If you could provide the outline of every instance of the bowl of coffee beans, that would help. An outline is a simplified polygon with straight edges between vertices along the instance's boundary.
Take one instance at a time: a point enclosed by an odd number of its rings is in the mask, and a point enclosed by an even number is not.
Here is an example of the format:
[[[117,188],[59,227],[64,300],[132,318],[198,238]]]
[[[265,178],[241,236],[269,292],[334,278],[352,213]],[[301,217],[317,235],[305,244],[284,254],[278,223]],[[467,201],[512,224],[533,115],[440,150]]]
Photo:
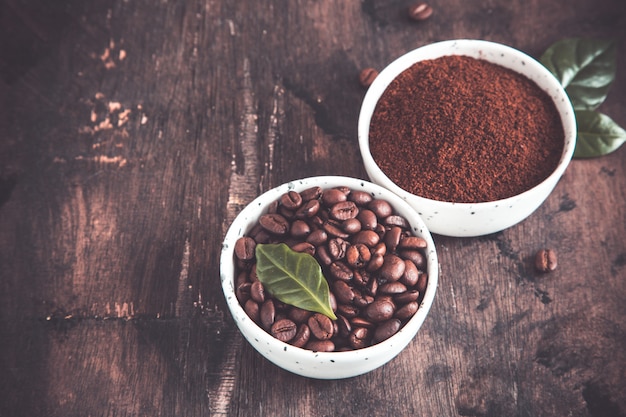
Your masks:
[[[396,357],[414,338],[429,312],[437,288],[438,264],[434,242],[425,224],[410,205],[389,190],[364,180],[338,176],[320,176],[292,181],[263,193],[243,209],[230,226],[224,239],[220,262],[221,281],[227,304],[237,326],[247,341],[263,356],[276,365],[295,374],[318,379],[337,379],[353,377],[374,370]]]
[[[539,62],[520,51],[505,45],[486,41],[461,39],[434,43],[413,50],[395,60],[383,70],[370,85],[362,103],[358,124],[358,140],[366,171],[371,181],[393,191],[415,208],[432,233],[451,236],[478,236],[500,231],[519,223],[533,213],[548,197],[565,171],[572,157],[576,139],[576,121],[570,100],[557,79]]]

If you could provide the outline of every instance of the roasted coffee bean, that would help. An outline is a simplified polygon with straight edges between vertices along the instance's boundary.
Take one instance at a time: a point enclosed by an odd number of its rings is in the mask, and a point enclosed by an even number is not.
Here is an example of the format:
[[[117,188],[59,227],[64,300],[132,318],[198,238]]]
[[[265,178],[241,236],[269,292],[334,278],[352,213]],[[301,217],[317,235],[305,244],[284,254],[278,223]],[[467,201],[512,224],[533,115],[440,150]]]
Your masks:
[[[427,243],[425,239],[415,236],[410,236],[402,239],[401,240],[398,246],[399,249],[422,249],[427,247]]]
[[[388,216],[384,219],[383,224],[390,227],[395,226],[397,226],[403,229],[408,229],[410,226],[408,222],[404,217],[396,215],[391,215],[389,216]]]
[[[343,315],[345,317],[349,319],[351,319],[358,316],[359,314],[359,309],[355,306],[348,304],[338,304],[337,307],[336,311]]]
[[[290,233],[292,237],[299,239],[304,239],[309,236],[311,232],[311,228],[309,224],[302,220],[295,220],[290,227]]]
[[[393,315],[395,311],[395,306],[392,301],[384,298],[377,298],[374,302],[368,305],[364,310],[364,317],[372,322],[379,323],[386,320],[390,319]]]
[[[252,285],[250,282],[246,282],[237,286],[236,292],[236,296],[238,300],[242,305],[247,301],[250,299],[250,289]]]
[[[304,323],[299,325],[298,329],[295,336],[290,342],[294,346],[303,348],[309,341],[310,339],[310,330],[307,324]]]
[[[409,318],[413,316],[417,311],[419,307],[419,305],[417,301],[413,301],[404,305],[398,309],[395,313],[395,317],[399,319],[404,320]]]
[[[281,196],[280,200],[280,204],[286,208],[290,210],[295,210],[300,207],[303,201],[302,197],[298,192],[291,190]]]
[[[345,254],[347,263],[354,268],[361,268],[367,264],[370,261],[371,255],[369,248],[363,244],[356,244],[348,247]]]
[[[347,234],[352,235],[357,233],[362,230],[360,229],[362,228],[361,223],[358,219],[354,218],[350,218],[343,221],[342,226],[343,229]]]
[[[297,307],[291,307],[287,313],[287,317],[296,323],[303,323],[307,321],[308,319],[312,314],[311,312]]]
[[[378,288],[379,284],[377,279],[370,279],[367,284],[367,289],[370,295],[375,296],[376,296],[378,292]]]
[[[397,248],[399,243],[402,236],[402,227],[394,226],[389,229],[384,236],[384,242],[388,250],[393,252]]]
[[[390,204],[390,203],[385,200],[379,199],[373,199],[367,206],[370,210],[374,212],[379,219],[383,219],[393,214],[393,209]]]
[[[265,290],[263,285],[260,281],[256,281],[252,283],[250,290],[250,295],[253,300],[258,303],[263,303],[265,300]]]
[[[315,313],[308,319],[307,323],[312,335],[319,340],[325,340],[330,339],[333,335],[334,328],[332,320],[327,316],[323,314],[319,313]]]
[[[387,231],[387,227],[384,225],[385,224],[379,223],[374,230],[379,236],[382,239]]]
[[[380,242],[371,249],[372,255],[382,255],[382,256],[386,255],[387,251],[387,247],[384,242]]]
[[[337,328],[336,335],[347,338],[349,335],[352,329],[352,325],[348,319],[341,315],[337,315],[337,319],[335,323],[337,324]]]
[[[332,238],[328,243],[328,251],[330,256],[335,260],[339,260],[345,258],[346,254],[349,244],[348,242],[341,238]]]
[[[355,203],[351,201],[345,201],[334,204],[330,209],[329,216],[334,219],[341,221],[354,218],[358,215],[359,211]]]
[[[338,280],[333,282],[332,286],[333,292],[338,302],[343,304],[347,304],[351,303],[355,296],[353,288],[345,281]]]
[[[322,194],[322,188],[318,186],[314,186],[304,190],[300,192],[301,198],[305,201],[316,200],[320,198]]]
[[[311,218],[318,214],[320,208],[320,204],[318,200],[309,200],[298,208],[295,213],[296,217],[301,219],[306,218]]]
[[[387,339],[397,333],[401,326],[401,320],[394,318],[381,323],[374,332],[372,343],[378,343]]]
[[[305,346],[306,349],[316,352],[331,352],[335,350],[335,344],[330,340],[310,340]]]
[[[357,218],[361,223],[362,230],[374,230],[378,224],[378,220],[375,213],[371,210],[367,209],[364,209],[359,211]]]
[[[267,330],[269,330],[275,321],[276,315],[276,310],[274,302],[272,299],[268,299],[260,306],[260,321],[263,327]]]
[[[365,68],[360,72],[359,76],[359,80],[360,84],[364,87],[369,87],[373,82],[378,75],[378,71],[376,69],[372,68]]]
[[[292,321],[288,319],[282,319],[277,321],[271,326],[270,333],[276,338],[284,342],[288,342],[294,338],[297,332],[297,325]]]
[[[369,248],[376,246],[380,240],[380,236],[372,230],[362,230],[355,235],[352,239],[352,244],[356,245],[357,244],[363,244]]]
[[[372,329],[376,327],[376,324],[372,322],[361,317],[355,317],[349,320],[353,328],[361,327],[364,328]]]
[[[381,277],[388,281],[397,281],[401,278],[404,273],[406,266],[403,259],[395,255],[391,254],[385,255],[383,264],[379,271]]]
[[[347,265],[341,261],[337,261],[330,264],[330,272],[333,277],[339,280],[344,281],[348,281],[353,278],[354,274],[353,270]]]
[[[410,6],[408,10],[408,14],[411,19],[417,21],[422,21],[428,19],[432,15],[433,11],[432,7],[426,3],[421,2]]]
[[[557,259],[556,252],[551,249],[541,249],[536,253],[535,258],[535,266],[538,271],[543,272],[549,272],[554,271],[557,267]]]
[[[330,221],[326,221],[322,226],[325,231],[327,232],[329,236],[339,237],[343,239],[346,239],[350,236],[342,230],[341,226],[335,223]]]
[[[289,223],[286,218],[279,214],[275,213],[273,214],[268,214],[264,215],[259,218],[259,222],[263,227],[267,231],[274,234],[278,235],[282,235],[286,234],[289,230]]]
[[[366,347],[370,345],[370,329],[362,327],[358,327],[353,329],[349,337],[349,342],[351,346],[355,349],[360,349]]]
[[[401,304],[406,304],[418,300],[420,296],[420,292],[418,290],[412,289],[400,294],[395,295],[394,297],[394,301],[398,304],[403,305]]]
[[[366,293],[363,293],[355,289],[354,291],[353,291],[355,295],[353,300],[353,304],[357,307],[359,308],[363,308],[367,306],[373,302],[374,301],[374,297]]]
[[[248,237],[241,237],[236,241],[234,251],[236,257],[240,260],[244,261],[248,261],[254,259],[255,255],[256,242],[252,238]]]
[[[372,195],[364,191],[357,190],[353,190],[348,196],[348,200],[355,202],[358,206],[364,206],[366,205],[373,200],[373,199]]]
[[[367,267],[365,268],[367,272],[373,272],[378,271],[385,261],[385,257],[383,255],[375,254],[369,259],[371,260],[367,263]]]
[[[403,259],[410,259],[415,264],[418,269],[423,270],[426,265],[426,260],[424,255],[418,250],[412,250],[406,249],[404,250],[399,250],[398,253]]]
[[[245,302],[244,307],[244,309],[246,313],[253,321],[258,323],[260,320],[260,309],[258,303],[257,303],[251,299],[249,299]]]
[[[368,282],[370,278],[370,276],[366,271],[360,270],[359,271],[358,269],[353,271],[353,282],[357,285],[361,286],[365,286]]]
[[[308,254],[313,256],[315,254],[316,250],[315,246],[313,244],[306,242],[300,242],[291,246],[291,249],[295,251],[295,252],[304,253],[308,253]]]
[[[415,287],[422,295],[426,290],[428,280],[428,276],[425,272],[420,272],[419,276],[418,281]]]
[[[326,243],[328,239],[328,234],[322,229],[318,229],[311,232],[306,239],[306,241],[314,245],[314,246],[318,246],[322,245]]]
[[[336,188],[324,190],[321,197],[322,203],[328,207],[331,207],[336,204],[347,200],[347,196],[344,192]]]
[[[384,294],[395,295],[403,293],[407,291],[407,287],[399,281],[394,281],[390,282],[387,282],[379,286],[379,293]]]
[[[336,296],[331,292],[330,291],[329,298],[329,303],[333,312],[337,312],[338,304],[336,298]]]
[[[328,250],[326,246],[319,246],[316,250],[316,256],[318,260],[319,260],[322,266],[329,267],[333,262],[333,260],[328,252]]]
[[[267,231],[263,229],[254,236],[254,238],[257,244],[262,243],[260,244],[267,243],[272,239],[272,238],[271,234],[267,232]]]
[[[409,287],[415,286],[418,281],[420,272],[412,261],[408,259],[404,260],[405,265],[405,269],[400,281],[401,282]]]

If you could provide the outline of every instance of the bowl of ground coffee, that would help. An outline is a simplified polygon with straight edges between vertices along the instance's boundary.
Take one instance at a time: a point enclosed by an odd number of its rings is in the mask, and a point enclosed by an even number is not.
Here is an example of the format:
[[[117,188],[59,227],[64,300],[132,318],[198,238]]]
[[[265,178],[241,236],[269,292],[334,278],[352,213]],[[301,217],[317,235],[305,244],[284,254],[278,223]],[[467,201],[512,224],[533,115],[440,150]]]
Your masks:
[[[554,76],[539,62],[518,50],[501,44],[478,40],[452,40],[426,45],[403,55],[381,71],[369,88],[363,101],[358,121],[358,140],[366,171],[371,181],[395,192],[416,209],[432,233],[453,236],[478,236],[501,231],[518,223],[533,213],[551,193],[570,162],[575,147],[576,123],[572,106],[566,93]]]
[[[438,279],[438,262],[435,247],[428,229],[412,207],[399,197],[385,188],[363,180],[336,176],[324,176],[296,180],[267,191],[244,208],[230,226],[225,236],[220,261],[221,282],[228,307],[237,326],[247,341],[263,356],[276,365],[295,374],[318,379],[340,379],[364,374],[389,362],[411,343],[428,314],[435,295]]]

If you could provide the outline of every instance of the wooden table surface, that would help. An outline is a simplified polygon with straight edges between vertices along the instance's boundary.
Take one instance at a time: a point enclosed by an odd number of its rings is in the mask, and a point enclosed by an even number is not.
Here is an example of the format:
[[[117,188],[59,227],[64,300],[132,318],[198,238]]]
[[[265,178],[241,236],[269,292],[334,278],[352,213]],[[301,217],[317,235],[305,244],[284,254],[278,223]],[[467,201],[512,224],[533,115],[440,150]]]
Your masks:
[[[441,266],[438,292],[429,317],[413,342],[392,362],[364,376],[327,382],[292,375],[268,362],[244,341],[227,310],[219,279],[220,242],[229,224],[244,205],[265,190],[298,177],[337,174],[367,179],[357,147],[357,116],[365,91],[357,81],[362,67],[382,68],[404,52],[432,42],[456,38],[477,38],[506,43],[538,58],[551,43],[566,37],[607,37],[618,41],[618,75],[601,110],[626,127],[626,6],[622,0],[433,1],[433,16],[419,23],[406,18],[407,1],[326,1],[130,0],[98,1],[3,0],[0,11],[0,416],[532,416],[626,417],[626,146],[603,158],[573,161],[550,198],[527,220],[503,232],[476,238],[434,236]],[[551,274],[537,274],[531,258],[541,247],[552,247],[559,256],[559,268]]]

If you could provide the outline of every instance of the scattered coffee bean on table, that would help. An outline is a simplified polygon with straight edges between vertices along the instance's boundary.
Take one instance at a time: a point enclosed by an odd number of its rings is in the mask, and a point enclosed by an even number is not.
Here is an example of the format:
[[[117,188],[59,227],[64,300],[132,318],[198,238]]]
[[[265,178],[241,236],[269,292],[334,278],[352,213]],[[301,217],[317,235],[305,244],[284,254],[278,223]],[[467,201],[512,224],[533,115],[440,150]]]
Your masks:
[[[373,68],[365,68],[360,72],[359,76],[359,80],[362,86],[367,87],[369,87],[373,82],[378,75],[378,71]]]
[[[244,237],[239,238],[235,246],[236,278],[235,287],[238,300],[252,320],[277,339],[295,346],[316,351],[345,351],[364,348],[385,340],[397,333],[418,310],[427,286],[426,241],[412,233],[408,220],[396,213],[387,200],[375,199],[370,193],[345,187],[323,189],[315,186],[301,192],[289,191],[271,204],[267,211]],[[273,297],[263,286],[256,275],[255,245],[269,243],[286,243],[293,251],[310,253],[317,261],[330,288],[330,305],[338,320],[331,320],[328,316],[286,304]]]
[[[408,10],[409,17],[416,21],[422,21],[428,19],[432,15],[433,11],[432,7],[426,3],[417,3],[410,6]]]
[[[538,271],[543,272],[549,272],[554,271],[557,267],[557,257],[555,251],[551,249],[541,249],[536,253],[535,258],[535,266]]]

